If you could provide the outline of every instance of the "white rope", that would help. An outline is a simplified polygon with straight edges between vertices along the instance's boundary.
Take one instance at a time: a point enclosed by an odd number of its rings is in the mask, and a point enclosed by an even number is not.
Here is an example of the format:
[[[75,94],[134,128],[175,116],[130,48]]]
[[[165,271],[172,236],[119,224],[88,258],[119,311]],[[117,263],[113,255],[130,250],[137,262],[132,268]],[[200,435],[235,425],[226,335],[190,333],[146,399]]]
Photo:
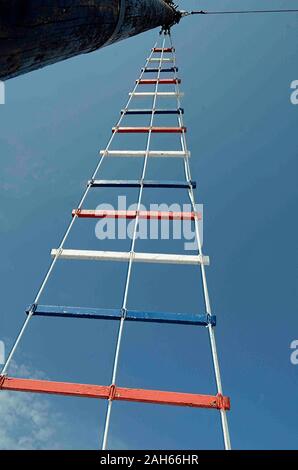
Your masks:
[[[223,390],[216,344],[214,327],[210,324],[208,326],[209,337],[212,355],[214,371],[218,394],[223,394]],[[206,313],[211,315],[212,313],[206,275],[205,267],[202,263],[200,266],[202,281]],[[225,449],[230,451],[231,445],[226,410],[222,409],[221,408],[220,413]],[[195,229],[199,255],[203,256],[202,246],[198,219],[195,217]],[[192,179],[190,166],[188,158],[184,158],[184,169],[186,180],[187,182],[191,183]],[[192,206],[192,210],[196,213],[196,205],[194,193],[192,185],[190,183],[188,191],[190,201]],[[181,141],[181,147],[183,152],[188,152],[186,137],[185,133],[182,133],[180,137]],[[180,90],[178,80],[176,81],[177,103],[178,109],[181,109],[181,102],[179,96]],[[184,127],[183,113],[179,111],[178,118],[179,127]],[[171,34],[170,36],[170,41],[172,49],[172,54],[174,62],[174,67],[176,67],[176,56],[174,52]],[[176,69],[175,70],[175,78],[177,79],[178,77]]]
[[[163,59],[164,54],[162,50],[157,76],[157,82],[155,87],[150,124],[145,156],[141,178],[141,182],[137,206],[137,216],[135,220],[130,255],[123,299],[122,308],[123,315],[120,321],[116,346],[112,377],[112,385],[115,385],[118,370],[120,350],[122,340],[128,296],[129,292],[132,269],[134,258],[134,254],[139,218],[139,213],[141,206],[144,188],[144,182],[146,174],[150,148],[152,132],[152,128],[154,121],[156,104],[158,93],[159,81]],[[107,450],[107,445],[113,401],[109,399],[107,410],[104,429],[102,448],[102,450]],[[147,60],[145,69],[153,54],[156,44]],[[164,50],[165,40],[165,36],[162,43],[162,48]]]
[[[31,308],[23,325],[14,343],[2,370],[0,375],[6,375],[11,361],[32,317],[34,314],[34,305],[38,304],[39,301],[54,269],[60,254],[78,217],[77,218],[77,213],[72,219],[68,226],[57,251],[56,255],[50,265],[42,283],[37,293]],[[100,159],[87,186],[79,203],[77,209],[81,209],[87,197],[92,186],[92,181],[96,178],[106,156],[106,152],[108,152],[115,137],[116,133],[113,133],[108,143],[104,153]],[[121,114],[116,126],[119,127],[124,119],[125,114]],[[131,101],[134,96],[129,96],[125,109],[129,107]],[[147,59],[145,68],[147,66],[151,57],[152,57],[153,51],[148,59]],[[133,93],[135,92],[138,86],[138,82],[133,89]],[[142,79],[144,72],[143,68],[139,79]],[[154,47],[158,44],[156,43]]]

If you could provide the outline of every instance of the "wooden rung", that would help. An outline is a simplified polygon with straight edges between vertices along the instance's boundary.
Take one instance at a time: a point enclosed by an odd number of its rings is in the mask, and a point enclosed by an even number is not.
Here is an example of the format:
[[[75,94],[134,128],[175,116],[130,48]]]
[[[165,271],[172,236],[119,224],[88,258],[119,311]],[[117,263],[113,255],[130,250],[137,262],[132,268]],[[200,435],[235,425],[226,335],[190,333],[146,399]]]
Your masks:
[[[130,95],[129,96],[142,98],[149,97],[155,97],[153,96],[168,98],[174,97],[177,98],[182,98],[184,95],[184,93],[170,92],[156,92],[158,93],[152,92],[132,92],[128,94]]]
[[[179,108],[177,109],[127,109],[123,109],[121,110],[121,114],[130,115],[152,115],[154,110],[154,115],[179,115],[184,114],[184,110],[183,108]]]
[[[167,405],[196,407],[197,408],[221,409],[230,410],[230,399],[221,395],[214,396],[153,390],[135,389],[119,387],[114,385],[108,386],[57,382],[41,380],[23,379],[0,376],[0,390],[58,395],[90,398],[103,399],[114,401],[125,401]]]
[[[174,58],[155,57],[150,58],[146,59],[150,62],[166,62],[171,63],[169,62],[174,62]]]
[[[146,155],[146,151],[142,150],[101,150],[100,153],[102,156],[104,155],[108,157],[139,157],[144,158]],[[188,150],[187,152],[181,151],[175,151],[158,150],[154,151],[149,151],[147,155],[151,158],[190,158],[191,154]]]
[[[187,128],[183,126],[184,127],[155,127],[151,126],[153,127],[116,127],[112,128],[112,132],[115,133],[150,133],[148,132],[155,133],[185,133],[187,132]]]
[[[177,188],[187,189],[191,187],[194,189],[196,188],[196,181],[182,181],[160,180],[145,180],[141,182],[140,180],[89,180],[87,184],[94,188],[98,187],[113,188],[121,188],[119,187],[128,188],[139,188],[142,186],[145,188],[167,188],[169,189],[174,188],[179,189]]]
[[[171,47],[167,48],[162,48],[156,47],[158,48],[154,48],[153,47],[152,52],[157,53],[168,53],[175,52],[175,48]]]
[[[144,79],[136,80],[136,83],[141,85],[162,84],[168,85],[169,84],[181,84],[181,79],[176,78],[174,79]]]
[[[35,305],[29,305],[25,312],[28,314],[33,312],[34,316],[61,318],[85,319],[104,320],[119,320],[124,316],[124,312],[120,309],[93,308],[66,306]],[[132,322],[144,322],[164,324],[171,324],[205,326],[211,325],[216,326],[216,316],[205,314],[181,313],[157,312],[145,311],[125,310],[125,321]]]
[[[129,220],[138,218],[148,220],[168,220],[175,221],[179,220],[186,221],[202,220],[202,216],[200,213],[190,212],[177,212],[155,211],[138,211],[134,210],[130,211],[106,210],[96,210],[76,209],[72,211],[72,217],[85,218],[90,218],[101,219],[105,218],[120,219],[129,219]]]
[[[141,71],[145,73],[160,73],[158,72],[167,73],[172,73],[177,72],[179,71],[178,67],[160,68],[152,67],[154,68],[147,67],[146,68],[142,68]]]
[[[133,262],[136,262],[170,264],[195,265],[201,265],[199,264],[209,265],[210,261],[208,256],[191,255],[148,253],[140,253],[120,252],[84,250],[64,249],[60,250],[54,249],[50,252],[52,257],[59,257],[59,259],[72,260],[106,261],[129,262],[132,256]]]

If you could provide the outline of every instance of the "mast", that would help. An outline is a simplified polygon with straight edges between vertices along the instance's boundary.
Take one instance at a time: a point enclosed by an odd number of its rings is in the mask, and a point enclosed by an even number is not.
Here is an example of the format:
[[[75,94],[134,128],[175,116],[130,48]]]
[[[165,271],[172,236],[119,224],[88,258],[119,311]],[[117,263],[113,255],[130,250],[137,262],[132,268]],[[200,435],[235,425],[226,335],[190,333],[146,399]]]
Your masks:
[[[0,0],[0,80],[6,80],[72,57],[84,53],[88,53],[108,45],[160,26],[167,27],[174,23],[179,14],[172,5],[162,0],[54,0],[47,2],[40,0]]]

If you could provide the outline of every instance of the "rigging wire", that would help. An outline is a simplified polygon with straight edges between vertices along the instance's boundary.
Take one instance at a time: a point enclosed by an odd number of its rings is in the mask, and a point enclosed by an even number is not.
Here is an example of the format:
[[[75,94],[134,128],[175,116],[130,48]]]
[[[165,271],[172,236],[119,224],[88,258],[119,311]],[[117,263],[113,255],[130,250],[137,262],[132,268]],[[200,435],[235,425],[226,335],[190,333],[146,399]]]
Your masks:
[[[234,14],[247,14],[268,13],[293,13],[298,12],[298,9],[277,9],[275,10],[253,10],[221,11],[197,11],[183,12],[184,16],[201,14],[202,15],[213,15]]]

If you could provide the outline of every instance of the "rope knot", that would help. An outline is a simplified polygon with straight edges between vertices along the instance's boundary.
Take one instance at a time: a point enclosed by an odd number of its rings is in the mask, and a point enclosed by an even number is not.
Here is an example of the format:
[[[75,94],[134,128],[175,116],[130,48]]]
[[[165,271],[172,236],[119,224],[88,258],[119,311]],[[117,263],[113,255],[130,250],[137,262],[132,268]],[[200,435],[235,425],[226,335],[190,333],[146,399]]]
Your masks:
[[[6,376],[5,375],[1,375],[0,378],[0,391],[3,387]]]
[[[113,384],[110,386],[109,395],[109,400],[112,401],[115,399],[117,388],[116,390],[116,386],[117,385]]]

